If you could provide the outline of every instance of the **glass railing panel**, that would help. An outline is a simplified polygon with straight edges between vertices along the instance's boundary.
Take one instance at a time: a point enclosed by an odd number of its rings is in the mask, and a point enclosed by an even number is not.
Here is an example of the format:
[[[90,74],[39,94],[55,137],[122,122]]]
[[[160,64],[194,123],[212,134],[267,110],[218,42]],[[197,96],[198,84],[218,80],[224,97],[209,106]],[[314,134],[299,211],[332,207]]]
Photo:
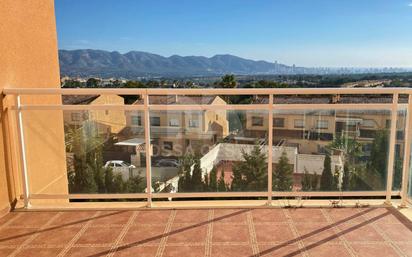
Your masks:
[[[86,94],[78,95],[61,95],[61,103],[64,105],[143,105],[143,97],[140,95],[132,95],[124,94],[126,95],[108,94]]]
[[[190,111],[150,111],[150,132],[153,151],[151,171],[154,191],[162,193],[214,192],[267,191],[267,111],[242,111],[212,110],[200,111],[192,110]]]
[[[18,152],[23,155],[24,159],[17,159],[22,171],[24,171],[24,160],[26,165],[28,190],[30,195],[68,195],[68,184],[65,147],[63,117],[62,111],[54,110],[47,111],[39,110],[26,110],[21,112],[21,118],[22,130],[16,130],[14,134],[17,140],[21,135],[22,145],[16,145],[16,148],[25,152]],[[23,187],[24,183],[23,175],[20,182]],[[17,125],[19,120],[14,117]],[[16,143],[20,144],[20,142],[16,140]]]
[[[402,178],[403,163],[405,151],[404,152],[405,146],[405,132],[407,108],[401,108],[398,110],[396,130],[395,149],[394,155],[393,178],[393,183],[392,190],[401,190]]]
[[[229,104],[233,105],[246,104],[268,104],[269,95],[176,95],[171,94],[167,95],[149,95],[149,103],[152,105],[224,105]]]
[[[144,193],[146,189],[146,158],[144,130],[144,113],[140,111],[108,110],[91,110],[85,111],[69,110],[63,111],[64,129],[68,184],[70,193],[85,193],[117,194],[120,193]]]
[[[277,104],[388,104],[392,103],[393,96],[389,94],[363,95],[365,94],[311,94],[300,95],[298,94],[292,94],[290,95],[274,95],[274,103]]]
[[[382,110],[276,110],[274,114],[273,129],[274,150],[273,165],[273,191],[381,191],[386,189],[387,169],[389,142],[389,131],[386,120],[391,118],[390,111]]]

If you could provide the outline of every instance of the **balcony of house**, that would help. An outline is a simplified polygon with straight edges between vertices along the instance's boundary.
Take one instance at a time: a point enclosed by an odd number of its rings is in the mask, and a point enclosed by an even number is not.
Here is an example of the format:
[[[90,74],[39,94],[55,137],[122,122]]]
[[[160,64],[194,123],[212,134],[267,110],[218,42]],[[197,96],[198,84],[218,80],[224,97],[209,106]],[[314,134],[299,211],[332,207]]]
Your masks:
[[[35,250],[41,256],[324,256],[333,254],[337,256],[412,256],[410,197],[410,158],[412,94],[411,89],[368,89],[80,89],[3,89],[4,121],[10,153],[6,161],[14,163],[16,168],[6,182],[13,185],[19,198],[13,211],[0,219],[0,255],[25,256]]]

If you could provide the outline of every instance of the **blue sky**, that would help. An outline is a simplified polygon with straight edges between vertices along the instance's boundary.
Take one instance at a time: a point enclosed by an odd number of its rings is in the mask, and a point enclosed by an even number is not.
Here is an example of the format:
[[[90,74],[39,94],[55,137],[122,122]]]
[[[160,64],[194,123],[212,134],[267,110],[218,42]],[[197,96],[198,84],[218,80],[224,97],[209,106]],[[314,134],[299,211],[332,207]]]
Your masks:
[[[55,0],[58,37],[60,49],[81,49],[86,48],[125,52],[132,50],[146,51],[166,56],[176,54],[185,56],[194,55],[212,56],[216,54],[231,54],[256,60],[278,61],[289,65],[294,64],[301,66],[362,67],[381,67],[385,66],[412,67],[412,0],[175,0]]]

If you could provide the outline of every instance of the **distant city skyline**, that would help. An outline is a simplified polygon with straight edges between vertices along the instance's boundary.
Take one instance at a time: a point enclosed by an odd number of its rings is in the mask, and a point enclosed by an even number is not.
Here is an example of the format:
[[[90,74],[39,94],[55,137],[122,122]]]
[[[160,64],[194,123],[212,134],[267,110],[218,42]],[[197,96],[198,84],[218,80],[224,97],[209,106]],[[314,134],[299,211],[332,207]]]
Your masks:
[[[56,0],[55,4],[59,45],[59,49],[99,49],[124,53],[133,50],[149,52],[166,56],[175,55],[188,56],[193,55],[210,57],[217,54],[230,54],[254,60],[262,60],[306,67],[405,67],[412,68],[412,34],[409,29],[412,22],[412,1],[398,0],[329,1],[325,0],[298,1],[244,0],[209,1],[183,0],[178,2],[163,0],[154,1],[144,0],[135,1],[131,0]]]

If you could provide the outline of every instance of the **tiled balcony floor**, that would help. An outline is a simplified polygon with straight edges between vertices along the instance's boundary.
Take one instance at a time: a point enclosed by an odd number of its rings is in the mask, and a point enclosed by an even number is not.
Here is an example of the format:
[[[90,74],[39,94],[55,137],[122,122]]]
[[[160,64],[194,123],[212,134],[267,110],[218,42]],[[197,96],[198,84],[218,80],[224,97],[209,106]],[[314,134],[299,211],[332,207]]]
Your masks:
[[[114,211],[38,212],[19,212],[11,213],[0,219],[0,256],[114,256],[176,256],[180,257],[197,256],[311,256],[322,257],[359,256],[363,257],[372,256],[412,256],[412,224],[393,208],[362,208],[316,209],[302,208],[300,209],[214,209],[170,210]]]

